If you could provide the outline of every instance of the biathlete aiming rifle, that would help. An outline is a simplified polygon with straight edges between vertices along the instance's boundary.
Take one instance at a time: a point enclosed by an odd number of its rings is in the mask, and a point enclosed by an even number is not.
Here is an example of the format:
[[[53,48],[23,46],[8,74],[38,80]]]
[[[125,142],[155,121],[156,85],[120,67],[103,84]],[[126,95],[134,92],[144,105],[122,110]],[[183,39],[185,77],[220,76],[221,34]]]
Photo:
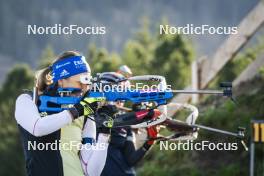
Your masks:
[[[198,110],[195,106],[187,104],[171,103],[167,101],[173,97],[173,93],[194,94],[207,94],[220,95],[225,97],[229,97],[233,102],[232,92],[232,84],[228,82],[223,83],[219,84],[222,90],[171,90],[167,89],[167,85],[166,80],[163,76],[155,75],[143,75],[141,76],[135,76],[128,79],[130,81],[155,81],[159,82],[156,90],[149,90],[127,89],[124,91],[120,91],[114,88],[109,91],[101,91],[97,89],[91,90],[88,97],[105,97],[107,102],[114,103],[112,102],[123,101],[130,102],[134,104],[144,105],[145,108],[159,108],[162,113],[158,118],[145,121],[139,124],[131,125],[132,128],[142,128],[160,124],[164,125],[167,128],[172,131],[176,131],[174,135],[162,138],[159,140],[180,140],[193,139],[197,138],[197,131],[201,129],[224,134],[238,138],[243,140],[245,129],[240,127],[239,127],[237,133],[227,131],[205,126],[196,124],[195,123],[198,117]],[[72,97],[68,96],[64,97],[59,96],[57,97],[52,97],[43,95],[39,97],[40,103],[39,108],[40,112],[60,112],[63,110],[71,108],[72,105],[80,101],[81,97]],[[192,113],[187,118],[186,122],[180,121],[167,116],[167,106],[181,107],[186,108],[192,110]],[[67,91],[71,92],[75,90],[66,89],[68,90],[59,90],[59,93]],[[100,82],[100,79],[96,78],[94,84]],[[49,106],[49,104],[55,104],[59,106]],[[188,138],[184,138],[184,136],[189,136]]]

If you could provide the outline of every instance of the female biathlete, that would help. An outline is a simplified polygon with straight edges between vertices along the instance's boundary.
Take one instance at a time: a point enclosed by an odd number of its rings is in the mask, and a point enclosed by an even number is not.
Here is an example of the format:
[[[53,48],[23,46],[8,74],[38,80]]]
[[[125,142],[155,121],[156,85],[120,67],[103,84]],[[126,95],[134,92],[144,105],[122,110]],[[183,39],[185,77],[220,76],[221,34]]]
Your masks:
[[[109,137],[109,129],[103,125],[100,125],[104,118],[114,118],[114,124],[121,125],[126,125],[138,123],[145,119],[149,119],[153,117],[153,110],[141,112],[125,114],[121,116],[115,116],[115,109],[111,106],[105,106],[98,109],[98,103],[105,100],[102,98],[92,98],[88,96],[89,92],[89,86],[91,75],[91,71],[89,66],[84,57],[77,52],[72,51],[68,51],[59,56],[50,67],[43,69],[37,77],[37,82],[36,86],[38,90],[37,95],[59,96],[58,91],[59,88],[73,88],[79,91],[74,91],[71,96],[83,96],[82,100],[78,103],[74,104],[72,108],[58,113],[46,112],[45,115],[39,113],[39,109],[40,102],[35,103],[33,100],[33,95],[29,92],[21,94],[16,101],[15,116],[22,139],[23,146],[26,163],[26,169],[27,175],[34,176],[60,176],[67,175],[71,176],[90,175],[100,175],[105,163]],[[96,125],[100,124],[99,138],[95,142],[96,130]],[[83,143],[86,147],[82,147],[81,152],[76,145],[71,146],[72,143]],[[68,146],[67,148],[61,147],[52,147],[54,143],[58,146]],[[84,125],[84,117],[90,116]],[[93,147],[91,150],[91,146],[101,146],[105,143],[104,148],[100,147]],[[45,146],[44,148],[39,146]]]

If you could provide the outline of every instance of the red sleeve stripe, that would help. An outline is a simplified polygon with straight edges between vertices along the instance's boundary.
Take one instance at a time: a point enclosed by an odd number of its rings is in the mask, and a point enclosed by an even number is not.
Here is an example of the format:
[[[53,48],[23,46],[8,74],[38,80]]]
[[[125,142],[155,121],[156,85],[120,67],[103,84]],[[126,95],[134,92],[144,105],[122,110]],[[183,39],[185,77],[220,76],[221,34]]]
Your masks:
[[[139,120],[143,119],[148,113],[150,111],[146,110],[144,110],[136,112],[136,118]]]

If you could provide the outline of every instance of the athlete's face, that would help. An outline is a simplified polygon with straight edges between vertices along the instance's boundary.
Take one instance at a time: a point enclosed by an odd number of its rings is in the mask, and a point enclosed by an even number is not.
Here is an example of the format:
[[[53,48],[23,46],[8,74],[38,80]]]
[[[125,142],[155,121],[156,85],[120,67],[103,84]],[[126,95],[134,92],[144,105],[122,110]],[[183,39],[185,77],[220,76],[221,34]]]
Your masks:
[[[88,73],[83,73],[76,75],[73,76],[66,79],[59,80],[59,86],[65,88],[78,88],[82,90],[82,93],[84,93],[88,91],[89,89],[90,78],[91,79],[90,73],[86,72]]]

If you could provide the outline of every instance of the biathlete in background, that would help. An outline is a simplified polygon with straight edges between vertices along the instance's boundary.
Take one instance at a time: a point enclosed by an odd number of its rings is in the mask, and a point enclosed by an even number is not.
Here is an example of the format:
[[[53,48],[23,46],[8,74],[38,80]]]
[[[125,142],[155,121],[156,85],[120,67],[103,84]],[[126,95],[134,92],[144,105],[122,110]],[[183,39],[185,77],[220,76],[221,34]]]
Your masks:
[[[143,145],[136,149],[135,144],[135,135],[130,127],[122,127],[118,128],[111,128],[111,135],[109,144],[108,149],[106,162],[103,170],[101,176],[134,176],[135,172],[133,167],[143,158],[154,142],[153,140],[149,140],[143,143]],[[112,72],[105,72],[107,73],[102,73],[99,80],[105,84],[114,84],[124,86],[129,86],[129,83],[126,78],[122,75],[118,73]],[[148,138],[156,138],[158,134],[157,126],[154,126],[146,128],[148,136]],[[151,117],[153,119],[158,117],[161,113],[156,109],[151,111],[152,112]],[[136,113],[140,114],[144,111],[135,108],[132,110]],[[121,101],[115,104],[120,107],[125,104]],[[127,75],[132,75],[131,69],[127,69],[131,71]],[[125,112],[119,111],[118,114],[122,114]]]

